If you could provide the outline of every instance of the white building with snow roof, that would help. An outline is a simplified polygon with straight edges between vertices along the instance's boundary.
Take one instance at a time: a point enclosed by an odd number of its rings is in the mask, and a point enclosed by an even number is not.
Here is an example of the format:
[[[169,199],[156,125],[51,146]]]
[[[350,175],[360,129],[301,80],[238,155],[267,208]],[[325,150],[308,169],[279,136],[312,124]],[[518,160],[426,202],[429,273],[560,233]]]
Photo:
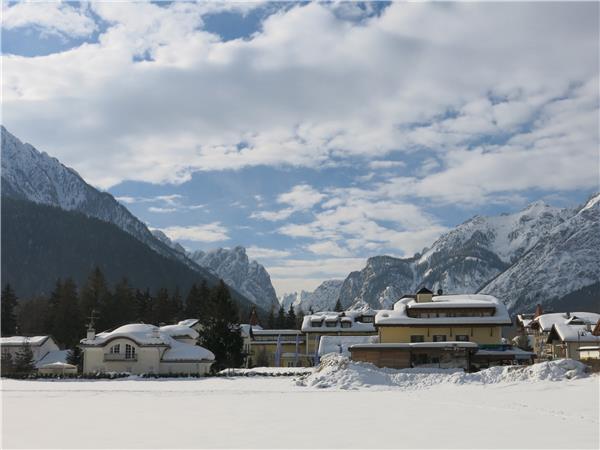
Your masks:
[[[184,325],[171,325],[160,327],[148,324],[128,324],[109,332],[94,334],[93,330],[88,331],[88,337],[82,340],[80,345],[84,354],[84,373],[126,372],[134,374],[175,374],[202,375],[208,373],[215,357],[213,353],[206,349],[195,344],[198,334],[195,330]]]
[[[58,346],[51,336],[46,335],[44,336],[16,336],[0,337],[0,347],[3,355],[8,354],[12,357],[13,361],[17,354],[23,350],[28,345],[30,346],[33,356],[33,361],[37,363],[52,353],[60,351]]]

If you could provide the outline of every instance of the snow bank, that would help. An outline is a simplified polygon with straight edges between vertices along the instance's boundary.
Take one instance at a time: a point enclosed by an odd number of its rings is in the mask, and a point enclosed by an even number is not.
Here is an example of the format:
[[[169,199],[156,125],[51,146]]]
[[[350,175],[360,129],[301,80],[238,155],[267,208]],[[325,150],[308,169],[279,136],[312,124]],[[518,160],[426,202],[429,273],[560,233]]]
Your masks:
[[[584,377],[586,367],[583,363],[573,360],[567,359],[545,362],[528,366],[502,366],[486,369],[476,373],[466,373],[459,369],[447,369],[429,368],[407,369],[398,370],[394,369],[378,368],[372,364],[352,361],[341,355],[332,354],[324,357],[314,372],[310,374],[295,380],[297,385],[302,386],[322,388],[359,389],[369,387],[397,387],[409,389],[421,389],[442,383],[453,384],[486,384],[547,381],[556,381]]]
[[[232,376],[293,376],[310,374],[314,369],[311,367],[256,367],[247,369],[243,368],[225,369],[219,372],[219,375]]]

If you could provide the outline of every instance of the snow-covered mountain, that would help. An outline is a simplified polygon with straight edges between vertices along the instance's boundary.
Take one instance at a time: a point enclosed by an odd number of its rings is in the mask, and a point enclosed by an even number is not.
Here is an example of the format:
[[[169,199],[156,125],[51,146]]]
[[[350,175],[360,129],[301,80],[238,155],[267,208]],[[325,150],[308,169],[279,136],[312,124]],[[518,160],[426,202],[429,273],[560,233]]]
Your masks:
[[[292,304],[295,310],[307,312],[311,309],[315,312],[328,310],[332,311],[339,297],[341,288],[344,280],[327,280],[322,283],[312,292],[304,291],[285,294],[281,297],[281,303],[286,312]]]
[[[100,191],[91,186],[74,170],[63,165],[59,160],[39,151],[29,144],[23,143],[2,126],[1,131],[2,150],[1,161],[1,183],[2,195],[57,207],[70,211],[76,211],[115,225],[135,237],[161,255],[180,260],[193,268],[197,268],[193,263],[154,237],[143,222],[138,219],[108,193]]]
[[[377,256],[370,258],[363,270],[350,273],[341,287],[340,298],[343,306],[347,308],[368,305],[375,308],[388,308],[403,294],[413,293],[422,285],[435,290],[441,289],[446,293],[476,292],[485,286],[485,292],[497,295],[511,306],[530,307],[526,294],[531,292],[526,286],[536,287],[538,298],[558,298],[593,283],[593,265],[585,269],[594,256],[598,259],[598,240],[588,236],[596,231],[598,220],[594,221],[593,212],[597,206],[593,203],[595,196],[582,211],[565,208],[556,208],[541,202],[535,202],[517,213],[488,217],[476,216],[443,235],[429,248],[410,258],[396,258],[388,256]],[[563,266],[565,278],[568,272],[570,278],[550,282],[568,259],[568,268]],[[569,245],[560,245],[560,239],[568,237]]]
[[[267,311],[279,308],[279,303],[269,275],[265,268],[257,262],[249,260],[244,247],[238,246],[231,249],[222,248],[207,252],[199,251],[194,252],[189,255],[192,260],[202,267],[208,269],[258,306]]]
[[[574,292],[594,285],[596,306],[600,308],[600,194],[596,194],[572,215],[538,239],[521,258],[482,288],[481,292],[494,294],[505,302],[512,309],[530,309],[538,302],[552,307],[556,302]]]

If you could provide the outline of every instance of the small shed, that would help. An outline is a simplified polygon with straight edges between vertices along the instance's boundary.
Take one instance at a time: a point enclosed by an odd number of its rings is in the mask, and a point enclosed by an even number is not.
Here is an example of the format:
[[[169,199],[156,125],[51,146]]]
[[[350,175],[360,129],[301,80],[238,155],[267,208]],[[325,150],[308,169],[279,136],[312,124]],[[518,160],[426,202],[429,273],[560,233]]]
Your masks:
[[[38,373],[42,375],[77,375],[77,366],[63,362],[57,361],[58,362],[49,363],[38,367]]]

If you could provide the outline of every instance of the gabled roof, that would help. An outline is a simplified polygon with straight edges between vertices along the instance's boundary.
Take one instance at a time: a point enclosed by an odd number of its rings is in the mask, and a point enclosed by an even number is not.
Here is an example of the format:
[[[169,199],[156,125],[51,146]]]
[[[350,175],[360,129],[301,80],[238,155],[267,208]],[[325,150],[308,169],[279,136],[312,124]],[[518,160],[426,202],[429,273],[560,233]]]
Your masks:
[[[575,325],[563,323],[555,323],[552,327],[547,339],[547,343],[550,343],[554,340],[559,340],[563,342],[592,343],[600,343],[600,336],[593,335],[592,332],[587,325]]]
[[[417,291],[417,294],[433,294],[433,292],[425,287],[423,287]]]
[[[455,325],[510,325],[512,322],[508,313],[506,306],[493,296],[480,294],[462,294],[460,295],[442,295],[433,297],[433,301],[420,304],[413,299],[405,297],[396,302],[392,310],[383,310],[378,312],[375,318],[376,326],[397,325]],[[409,317],[407,311],[414,308],[437,308],[446,310],[453,309],[475,308],[479,309],[494,308],[492,316],[474,317]]]
[[[18,336],[0,337],[0,345],[5,346],[22,346],[28,344],[33,347],[43,345],[47,340],[51,338],[48,334],[43,336]]]
[[[596,324],[600,319],[600,314],[589,312],[572,312],[570,313],[563,312],[559,313],[555,313],[543,314],[537,317],[532,321],[531,325],[539,326],[540,329],[545,332],[549,332],[554,324],[561,323],[565,323],[573,317],[575,317],[591,324]]]

